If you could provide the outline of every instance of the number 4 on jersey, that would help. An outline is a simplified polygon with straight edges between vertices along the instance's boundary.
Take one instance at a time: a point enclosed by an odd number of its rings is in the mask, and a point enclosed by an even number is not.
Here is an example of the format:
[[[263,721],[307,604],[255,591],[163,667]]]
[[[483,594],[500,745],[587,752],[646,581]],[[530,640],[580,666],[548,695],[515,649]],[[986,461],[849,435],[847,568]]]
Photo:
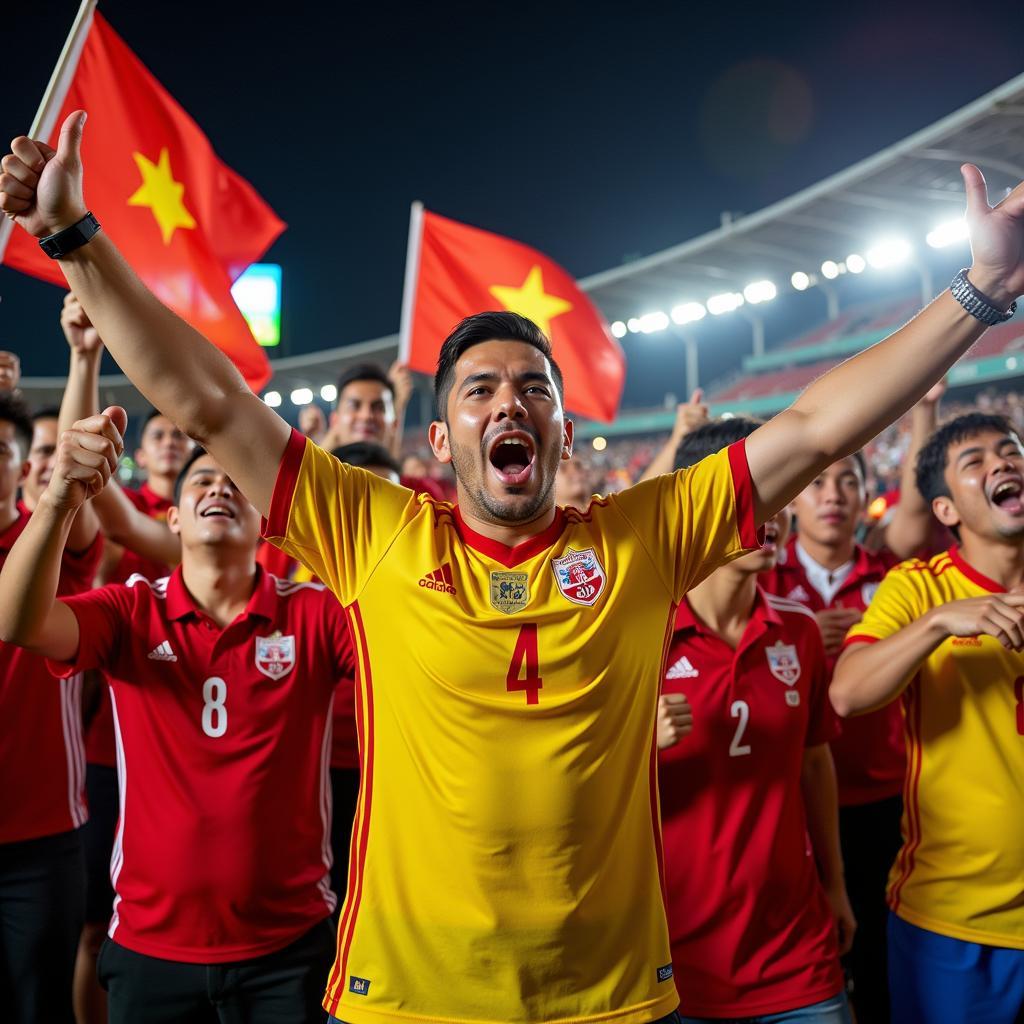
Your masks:
[[[506,680],[508,692],[525,692],[528,706],[539,704],[539,691],[543,686],[543,681],[539,674],[539,657],[538,653],[537,624],[529,623],[522,626],[518,636]],[[525,678],[521,677],[525,667]]]

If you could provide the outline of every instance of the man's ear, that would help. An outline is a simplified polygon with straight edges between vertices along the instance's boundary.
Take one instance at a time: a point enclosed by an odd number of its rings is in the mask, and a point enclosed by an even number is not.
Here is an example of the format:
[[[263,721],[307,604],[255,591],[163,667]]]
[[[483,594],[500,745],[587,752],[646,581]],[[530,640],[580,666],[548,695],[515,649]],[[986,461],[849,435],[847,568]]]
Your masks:
[[[441,464],[446,464],[452,461],[449,438],[448,427],[443,420],[433,420],[428,429],[428,438],[434,455]]]
[[[948,496],[939,496],[932,500],[932,509],[933,513],[940,523],[950,528],[959,527],[961,520],[952,498]]]
[[[31,470],[31,461],[26,459],[26,460],[22,462],[19,472],[17,483],[20,486],[27,478]]]
[[[180,522],[180,514],[178,505],[173,505],[166,511],[166,523],[172,534],[180,536],[181,531]]]
[[[560,459],[567,460],[571,459],[573,452],[574,430],[574,423],[570,420],[565,420],[563,430],[563,442]]]

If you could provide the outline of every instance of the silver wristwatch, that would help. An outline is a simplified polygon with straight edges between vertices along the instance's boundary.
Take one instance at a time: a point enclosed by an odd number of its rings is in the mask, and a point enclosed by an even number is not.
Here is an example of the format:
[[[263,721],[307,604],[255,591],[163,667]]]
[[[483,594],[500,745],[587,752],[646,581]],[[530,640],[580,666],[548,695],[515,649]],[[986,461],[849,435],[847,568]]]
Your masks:
[[[986,325],[990,326],[1007,321],[1014,315],[1017,307],[1016,301],[1012,302],[1008,310],[1002,312],[993,301],[974,287],[967,277],[968,272],[966,268],[959,271],[951,283],[950,290],[953,296],[968,313]]]

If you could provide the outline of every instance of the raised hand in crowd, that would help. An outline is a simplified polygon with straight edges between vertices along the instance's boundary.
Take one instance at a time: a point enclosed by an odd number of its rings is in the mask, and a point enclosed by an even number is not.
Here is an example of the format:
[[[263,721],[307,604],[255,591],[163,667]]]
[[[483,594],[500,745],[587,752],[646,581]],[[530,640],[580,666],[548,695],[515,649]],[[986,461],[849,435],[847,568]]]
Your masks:
[[[102,353],[103,344],[98,332],[93,326],[79,301],[73,293],[68,292],[64,300],[60,320],[62,329],[73,353],[84,355]]]
[[[50,480],[40,502],[62,510],[76,509],[102,491],[116,468],[124,448],[123,435],[127,425],[127,414],[121,407],[108,407],[102,414],[74,422],[70,429],[62,432],[57,447],[56,460]]]
[[[20,361],[18,356],[12,352],[0,350],[0,391],[13,391],[17,389],[20,379]]]
[[[669,439],[652,461],[640,479],[646,480],[674,471],[676,452],[681,439],[707,421],[709,417],[709,407],[704,401],[703,389],[697,388],[692,392],[688,401],[677,406],[675,422]]]
[[[673,746],[693,730],[693,719],[692,710],[685,695],[676,693],[660,695],[658,703],[657,722],[657,743],[659,749],[666,749]]]

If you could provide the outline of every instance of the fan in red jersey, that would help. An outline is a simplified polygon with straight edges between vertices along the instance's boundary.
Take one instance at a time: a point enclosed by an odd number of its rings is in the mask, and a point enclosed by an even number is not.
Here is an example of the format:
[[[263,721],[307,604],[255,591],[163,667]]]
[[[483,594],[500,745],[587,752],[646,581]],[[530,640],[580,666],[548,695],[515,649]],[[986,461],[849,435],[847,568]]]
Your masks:
[[[80,504],[101,487],[116,459],[124,411],[80,421],[64,445],[34,528],[26,530],[10,554],[0,585],[27,613],[3,615],[3,633],[53,660],[52,670],[63,677],[86,668],[102,668],[109,678],[117,739],[121,809],[111,873],[117,895],[107,940],[100,956],[100,981],[108,989],[110,1021],[194,1019],[218,1007],[280,1006],[277,1021],[305,1021],[316,1011],[334,947],[328,918],[337,903],[329,884],[331,807],[328,777],[331,709],[336,683],[352,670],[339,659],[337,639],[345,624],[339,604],[321,585],[280,582],[254,564],[260,517],[211,457],[197,448],[179,477],[177,504],[168,512],[168,525],[181,536],[183,563],[170,577],[153,582],[137,576],[67,601],[54,599],[52,561]]]
[[[854,540],[867,499],[865,459],[858,453],[834,463],[806,487],[791,504],[799,529],[781,554],[777,565],[759,581],[768,592],[796,601],[815,613],[826,647],[830,680],[848,628],[860,621],[887,571],[902,558],[919,552],[931,537],[931,516],[912,479],[916,453],[933,428],[944,387],[938,384],[913,410],[911,444],[904,460],[902,498],[883,534],[888,550],[872,552]],[[885,890],[890,867],[901,845],[900,824],[905,757],[901,714],[898,702],[877,711],[844,721],[841,735],[831,742],[839,789],[841,837],[849,894],[859,925],[853,947],[844,961],[852,983],[851,1000],[860,1019],[885,1024],[890,1019],[887,974]]]
[[[85,764],[81,720],[81,674],[74,674],[55,684],[41,657],[0,641],[0,790],[3,794],[0,816],[0,1003],[5,1021],[70,1020],[72,974],[84,910],[84,867],[80,829],[87,817],[84,789]],[[4,562],[20,534],[24,531],[53,471],[58,431],[56,411],[40,411],[33,420],[17,395],[5,391],[0,394],[0,565]],[[65,553],[54,562],[50,584],[63,596],[89,589],[101,554],[102,543],[94,515],[87,509],[77,518],[69,534]],[[10,591],[4,591],[4,605],[15,603]],[[22,484],[24,503],[17,502],[18,484]]]
[[[86,790],[91,816],[82,831],[86,865],[86,911],[75,974],[75,1000],[78,1016],[87,1022],[106,1020],[106,999],[96,980],[96,960],[109,923],[114,895],[110,882],[110,863],[118,812],[118,795],[113,718],[108,690],[100,673],[86,673],[84,691],[85,720]],[[174,484],[192,447],[192,440],[161,413],[152,409],[143,421],[135,462],[147,475],[139,489],[121,491],[140,514],[162,523],[173,501]],[[60,322],[72,354],[65,398],[71,421],[99,412],[97,379],[103,351],[102,342],[73,293],[65,295]],[[113,484],[92,504],[108,537],[121,526],[120,543],[108,541],[97,577],[100,582],[125,582],[135,573],[154,580],[168,575],[180,558],[180,545],[175,537],[169,548],[173,563],[143,556],[125,545],[133,539],[124,531],[138,525],[135,516],[128,520],[126,507],[115,500]]]
[[[788,512],[782,511],[766,524],[766,545],[715,571],[687,595],[677,612],[659,708],[660,784],[667,904],[674,973],[683,1021],[744,1020],[799,1011],[800,1017],[825,1024],[847,1024],[850,1020],[839,957],[852,940],[855,922],[846,896],[838,838],[835,777],[828,745],[839,727],[828,701],[826,663],[819,631],[811,614],[797,604],[768,595],[757,586],[757,574],[770,566],[784,537]],[[709,423],[683,438],[677,464],[682,469],[755,431],[757,422],[735,418]],[[692,709],[692,731],[682,739],[676,718],[682,693]]]

